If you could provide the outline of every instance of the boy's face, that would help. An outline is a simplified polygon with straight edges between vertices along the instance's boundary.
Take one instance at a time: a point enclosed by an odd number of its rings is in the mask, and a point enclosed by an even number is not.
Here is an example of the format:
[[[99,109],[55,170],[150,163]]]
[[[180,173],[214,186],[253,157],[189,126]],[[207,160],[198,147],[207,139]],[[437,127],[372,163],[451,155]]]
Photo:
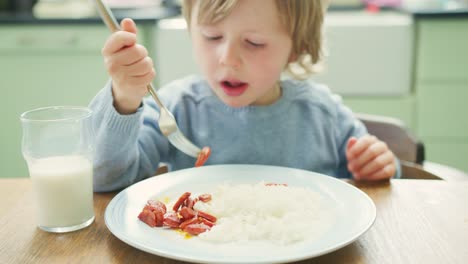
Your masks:
[[[278,83],[281,74],[289,60],[292,47],[292,40],[281,22],[273,0],[241,0],[233,10],[231,14],[216,24],[198,24],[197,18],[198,14],[197,7],[193,10],[190,33],[192,38],[194,53],[202,72],[207,79],[212,89],[223,102],[232,107],[240,107],[250,105],[268,105],[276,101],[282,95]]]

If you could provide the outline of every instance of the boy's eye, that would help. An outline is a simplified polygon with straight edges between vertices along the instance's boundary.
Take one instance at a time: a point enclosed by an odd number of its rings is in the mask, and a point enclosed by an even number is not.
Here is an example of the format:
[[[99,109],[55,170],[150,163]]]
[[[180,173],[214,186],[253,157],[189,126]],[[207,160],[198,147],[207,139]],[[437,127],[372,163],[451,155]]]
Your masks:
[[[212,41],[219,40],[223,37],[221,36],[205,36],[207,35],[203,36],[208,40]]]
[[[266,45],[262,43],[258,43],[250,40],[246,40],[246,42],[250,45],[254,47],[263,47]]]

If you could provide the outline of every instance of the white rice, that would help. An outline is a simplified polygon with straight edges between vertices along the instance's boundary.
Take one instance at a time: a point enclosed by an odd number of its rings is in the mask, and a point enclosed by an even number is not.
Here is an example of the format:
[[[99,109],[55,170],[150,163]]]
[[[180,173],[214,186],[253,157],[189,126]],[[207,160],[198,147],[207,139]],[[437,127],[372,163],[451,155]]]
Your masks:
[[[225,184],[218,186],[212,194],[212,200],[207,203],[199,202],[195,204],[195,209],[204,211],[214,215],[218,218],[216,225],[209,231],[199,235],[200,239],[212,242],[230,242],[268,240],[282,245],[295,243],[318,234],[317,231],[326,223],[329,216],[320,206],[322,197],[318,193],[306,188],[287,186],[265,186],[264,181],[257,184],[247,184],[231,185]]]

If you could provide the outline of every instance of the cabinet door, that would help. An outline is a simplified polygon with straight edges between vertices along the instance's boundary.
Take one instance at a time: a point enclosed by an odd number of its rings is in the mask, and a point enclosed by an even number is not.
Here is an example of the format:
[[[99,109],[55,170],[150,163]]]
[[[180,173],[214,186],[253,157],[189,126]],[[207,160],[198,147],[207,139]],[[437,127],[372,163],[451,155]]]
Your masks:
[[[419,85],[419,89],[417,102],[418,116],[418,135],[428,138],[448,139],[455,138],[459,140],[463,139],[468,142],[468,119],[467,115],[468,111],[467,101],[468,95],[468,80],[464,83],[455,84],[446,82],[434,82],[430,84]]]
[[[427,82],[443,80],[445,81],[464,80],[468,80],[468,73],[467,69],[468,61],[468,18],[464,18],[444,19],[437,18],[433,19],[423,19],[418,22],[419,33],[418,36],[418,46],[416,66],[416,77],[418,82]]]
[[[2,124],[0,143],[0,164],[3,177],[24,177],[28,176],[26,164],[23,160],[21,153],[21,140],[22,132],[19,117],[22,112],[39,107],[58,105],[73,105],[86,106],[97,92],[102,88],[108,78],[104,66],[100,51],[108,33],[105,28],[88,26],[78,27],[59,26],[57,27],[28,27],[0,28],[2,39],[0,46],[0,88],[2,92],[0,108],[4,116]]]
[[[445,19],[439,18],[418,20],[418,44],[415,81],[417,98],[417,133],[423,140],[426,146],[426,159],[468,171],[467,161],[468,149],[468,108],[466,101],[468,94],[468,18],[457,17],[452,19]]]
[[[468,173],[468,164],[467,160],[468,154],[468,141],[455,141],[447,142],[446,140],[424,139],[427,156],[426,154],[426,160],[433,161],[446,165],[454,167]]]

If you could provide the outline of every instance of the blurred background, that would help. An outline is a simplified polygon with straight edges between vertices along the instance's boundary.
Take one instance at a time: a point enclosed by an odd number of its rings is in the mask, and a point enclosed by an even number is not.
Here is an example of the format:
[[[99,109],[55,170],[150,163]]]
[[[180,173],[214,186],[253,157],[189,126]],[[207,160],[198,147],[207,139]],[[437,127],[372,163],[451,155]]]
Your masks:
[[[325,83],[355,112],[382,115],[400,119],[419,138],[424,142],[427,160],[444,164],[468,172],[468,105],[465,101],[468,97],[468,0],[332,0],[325,20],[326,54],[322,72],[311,79]],[[34,108],[55,105],[75,105],[86,106],[108,79],[100,52],[109,32],[98,16],[91,1],[85,0],[0,0],[0,88],[2,92],[0,108],[5,118],[1,125],[0,154],[1,177],[28,177],[27,168],[21,154],[21,138],[22,132],[19,119],[21,113]],[[180,16],[180,1],[172,0],[106,0],[118,19],[131,16],[137,23],[139,28],[139,41],[147,47],[156,64],[158,76],[154,83],[157,88],[174,79],[198,72],[192,58],[190,42],[185,23]]]

